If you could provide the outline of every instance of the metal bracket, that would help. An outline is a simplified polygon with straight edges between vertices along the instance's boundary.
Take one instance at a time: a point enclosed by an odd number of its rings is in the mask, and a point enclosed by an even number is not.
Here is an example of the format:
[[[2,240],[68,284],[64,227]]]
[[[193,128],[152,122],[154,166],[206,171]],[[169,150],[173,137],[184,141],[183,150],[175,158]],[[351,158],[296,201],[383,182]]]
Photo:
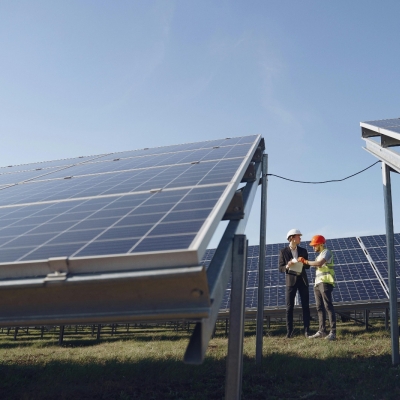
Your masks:
[[[44,280],[44,282],[50,282],[61,281],[65,281],[67,277],[67,273],[63,272],[56,272],[52,273],[49,273]]]
[[[383,148],[395,146],[400,146],[400,142],[399,140],[385,135],[381,135],[381,145]]]
[[[242,191],[236,191],[222,219],[223,220],[239,220],[244,218],[244,205]]]
[[[255,179],[256,174],[255,165],[254,163],[250,163],[245,173],[244,174],[242,179],[241,182],[253,182]]]
[[[62,281],[66,280],[68,272],[69,272],[68,265],[68,258],[66,257],[56,257],[52,258],[48,258],[48,265],[51,272],[47,275],[44,281],[46,282],[55,281]]]
[[[251,161],[254,162],[261,162],[263,154],[263,150],[264,151],[260,145],[255,151],[255,152]]]
[[[362,133],[362,137],[365,138],[380,136],[380,133],[374,131],[370,129],[368,129],[364,127],[361,128]]]

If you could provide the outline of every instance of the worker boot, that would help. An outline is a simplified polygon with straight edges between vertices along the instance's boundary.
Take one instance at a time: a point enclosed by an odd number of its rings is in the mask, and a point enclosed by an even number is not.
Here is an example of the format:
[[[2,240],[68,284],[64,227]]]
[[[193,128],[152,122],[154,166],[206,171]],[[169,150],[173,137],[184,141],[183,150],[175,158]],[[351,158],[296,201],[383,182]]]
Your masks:
[[[328,335],[324,332],[318,331],[318,332],[311,336],[308,336],[309,340],[310,339],[324,338]]]
[[[304,333],[306,338],[308,338],[310,335],[309,328],[305,328],[305,333]]]

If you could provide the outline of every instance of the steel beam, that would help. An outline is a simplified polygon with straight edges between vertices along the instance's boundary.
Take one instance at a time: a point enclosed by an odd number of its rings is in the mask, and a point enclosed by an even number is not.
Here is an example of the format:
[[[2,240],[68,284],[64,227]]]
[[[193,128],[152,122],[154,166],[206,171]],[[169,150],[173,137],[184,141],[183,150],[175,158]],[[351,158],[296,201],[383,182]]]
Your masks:
[[[256,341],[256,363],[261,365],[262,357],[263,337],[264,315],[264,303],[265,269],[266,232],[266,223],[267,201],[267,187],[268,179],[267,181],[268,165],[268,155],[264,154],[262,162],[261,195],[260,229],[259,258],[259,264],[258,291],[257,314]]]
[[[110,274],[97,274],[68,277],[61,281],[51,281],[43,282],[43,279],[16,280],[0,281],[1,294],[0,305],[2,311],[0,315],[0,326],[65,325],[131,322],[137,320],[169,320],[190,318],[199,320],[209,315],[210,302],[208,288],[207,274],[204,266],[182,268],[140,271],[134,272],[121,272]]]
[[[235,235],[233,243],[232,278],[231,300],[230,307],[230,324],[228,346],[227,367],[225,389],[225,399],[236,400],[241,399],[243,360],[243,348],[244,326],[245,302],[246,280],[247,252],[247,243],[245,235]]]
[[[383,163],[382,167],[383,179],[384,204],[385,210],[386,234],[387,252],[389,283],[390,322],[392,353],[392,365],[399,365],[399,329],[398,325],[397,302],[396,274],[395,267],[394,235],[393,221],[392,200],[390,170],[387,164]]]
[[[400,154],[388,148],[384,148],[377,143],[369,139],[365,138],[366,146],[364,149],[382,161],[389,166],[395,171],[400,173]]]
[[[250,212],[253,201],[257,190],[259,177],[261,173],[261,162],[255,164],[256,170],[256,180],[252,182],[247,183],[243,190],[244,211],[244,219],[238,220],[230,221],[222,237],[211,262],[207,270],[207,275],[211,304],[209,316],[197,323],[185,353],[184,362],[191,364],[201,364],[202,362],[218,316],[220,306],[231,274],[233,239],[236,234],[243,234]]]

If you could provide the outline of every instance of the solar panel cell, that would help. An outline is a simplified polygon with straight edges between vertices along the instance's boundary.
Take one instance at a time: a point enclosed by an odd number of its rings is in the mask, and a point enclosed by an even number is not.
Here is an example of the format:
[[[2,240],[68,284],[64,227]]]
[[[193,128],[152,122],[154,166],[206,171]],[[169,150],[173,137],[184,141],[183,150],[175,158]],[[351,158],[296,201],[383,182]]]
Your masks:
[[[195,238],[195,234],[190,235],[179,235],[159,237],[149,237],[141,241],[134,249],[129,252],[134,253],[147,252],[154,251],[158,251],[163,252],[171,250],[187,249],[191,244],[194,238]]]

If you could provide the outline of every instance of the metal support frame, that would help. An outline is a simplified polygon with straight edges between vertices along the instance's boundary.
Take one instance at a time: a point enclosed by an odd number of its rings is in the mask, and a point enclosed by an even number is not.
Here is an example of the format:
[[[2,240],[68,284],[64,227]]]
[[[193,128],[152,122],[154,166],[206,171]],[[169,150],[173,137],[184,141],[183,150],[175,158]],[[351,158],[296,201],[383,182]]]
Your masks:
[[[207,270],[207,275],[210,297],[212,300],[209,316],[196,323],[196,325],[184,356],[184,362],[191,364],[201,364],[208,346],[219,312],[219,308],[227,286],[231,272],[233,240],[234,236],[238,234],[243,234],[246,226],[252,204],[257,190],[259,177],[261,173],[261,161],[255,164],[257,180],[247,183],[243,190],[244,211],[244,219],[230,221],[222,237],[211,262]]]
[[[262,160],[261,197],[260,227],[259,259],[258,293],[257,312],[256,341],[256,363],[261,365],[262,359],[263,335],[264,313],[264,296],[265,274],[266,229],[267,194],[268,155],[264,153]]]
[[[394,240],[393,215],[392,206],[391,181],[390,176],[390,167],[386,163],[382,163],[383,185],[385,213],[386,231],[387,253],[388,266],[389,286],[390,319],[391,340],[392,352],[392,365],[399,365],[399,333],[397,307],[397,297],[396,278],[395,263]]]
[[[233,242],[232,273],[232,281],[230,313],[230,325],[228,346],[227,369],[226,375],[225,394],[225,399],[235,400],[241,398],[243,361],[243,348],[244,326],[245,304],[246,278],[247,254],[247,241],[245,235],[235,235]]]
[[[364,316],[365,330],[368,330],[369,326],[369,311],[370,310],[366,309],[364,311]]]
[[[367,151],[382,161],[382,171],[386,232],[388,271],[389,307],[392,355],[392,365],[399,365],[399,333],[397,307],[397,294],[395,264],[394,241],[391,183],[390,174],[391,171],[400,173],[400,154],[388,148],[400,145],[400,134],[390,128],[390,124],[377,124],[375,120],[370,122],[364,122],[360,123],[362,136],[366,144],[365,150]],[[380,144],[368,138],[380,135]],[[385,319],[385,326],[387,326],[387,316]],[[395,126],[398,120],[393,120]]]
[[[389,309],[387,308],[385,308],[385,330],[389,330]]]
[[[58,344],[61,345],[63,344],[64,334],[65,326],[63,325],[60,326],[59,337]]]

